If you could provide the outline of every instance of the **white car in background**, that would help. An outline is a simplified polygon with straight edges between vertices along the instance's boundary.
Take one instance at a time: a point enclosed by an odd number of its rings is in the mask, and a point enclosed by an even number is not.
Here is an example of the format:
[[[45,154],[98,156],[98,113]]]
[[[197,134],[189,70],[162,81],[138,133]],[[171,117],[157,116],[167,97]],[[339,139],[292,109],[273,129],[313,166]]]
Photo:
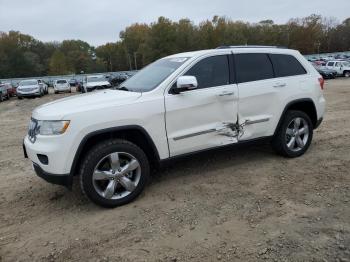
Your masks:
[[[332,61],[328,61],[325,67],[325,68],[334,70],[336,71],[338,75],[346,77],[350,77],[350,63],[346,61],[338,60],[334,60]]]
[[[71,89],[70,84],[66,79],[57,79],[59,80],[55,80],[53,86],[55,94],[59,93],[60,92],[67,92],[71,93]]]
[[[46,94],[47,92],[47,85],[43,83],[43,81],[42,80],[32,79],[27,79],[29,80],[24,80],[19,82],[19,84],[17,88],[17,95],[18,99],[22,99],[24,97],[40,97]]]
[[[95,75],[91,76],[87,76],[83,84],[84,93],[85,92],[90,92],[96,90],[110,88],[111,86],[110,82],[108,81],[104,75]]]

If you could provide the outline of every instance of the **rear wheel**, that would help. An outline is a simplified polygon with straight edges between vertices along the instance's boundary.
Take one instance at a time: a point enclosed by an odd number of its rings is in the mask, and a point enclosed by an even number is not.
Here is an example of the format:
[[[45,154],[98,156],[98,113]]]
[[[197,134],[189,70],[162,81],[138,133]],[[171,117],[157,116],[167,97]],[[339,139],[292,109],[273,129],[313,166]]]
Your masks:
[[[4,98],[2,93],[0,93],[0,102],[3,102],[4,100]]]
[[[297,157],[302,155],[306,152],[309,147],[312,140],[313,134],[313,126],[311,121],[308,115],[301,111],[296,111],[287,111],[285,115],[282,123],[274,137],[272,141],[272,146],[276,152],[284,156],[292,158]]]
[[[99,205],[106,207],[114,207],[126,204],[135,199],[142,191],[148,180],[150,171],[148,159],[143,151],[139,147],[134,144],[124,140],[115,139],[102,142],[94,147],[86,156],[80,170],[80,179],[82,190],[90,200]]]

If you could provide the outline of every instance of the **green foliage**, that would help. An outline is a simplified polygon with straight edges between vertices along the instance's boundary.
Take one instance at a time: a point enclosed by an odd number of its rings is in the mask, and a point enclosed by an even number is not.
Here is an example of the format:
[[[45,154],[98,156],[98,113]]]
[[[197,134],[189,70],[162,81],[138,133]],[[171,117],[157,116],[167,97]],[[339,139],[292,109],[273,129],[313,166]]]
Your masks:
[[[85,73],[139,69],[159,58],[175,53],[212,48],[222,45],[277,45],[297,49],[304,54],[323,52],[350,51],[350,18],[339,24],[335,19],[322,17],[318,15],[311,15],[304,18],[291,19],[285,24],[276,24],[271,20],[264,20],[257,23],[250,23],[239,21],[234,21],[226,17],[214,16],[212,20],[203,21],[197,25],[187,18],[174,22],[164,17],[159,17],[156,22],[149,24],[142,24],[136,23],[129,26],[120,32],[120,39],[114,43],[108,43],[95,48],[82,40],[66,40],[62,42],[43,43],[30,36],[14,31],[6,33],[0,33],[0,78],[36,76],[47,74]]]

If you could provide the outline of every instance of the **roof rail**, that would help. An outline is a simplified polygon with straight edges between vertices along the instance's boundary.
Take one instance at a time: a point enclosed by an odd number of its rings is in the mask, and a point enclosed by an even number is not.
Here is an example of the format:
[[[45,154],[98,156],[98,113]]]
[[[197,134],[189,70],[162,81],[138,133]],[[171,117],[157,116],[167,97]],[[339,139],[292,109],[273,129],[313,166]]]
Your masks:
[[[239,48],[286,48],[288,47],[280,46],[272,46],[256,45],[231,45],[227,46],[220,46],[215,49],[222,49]]]

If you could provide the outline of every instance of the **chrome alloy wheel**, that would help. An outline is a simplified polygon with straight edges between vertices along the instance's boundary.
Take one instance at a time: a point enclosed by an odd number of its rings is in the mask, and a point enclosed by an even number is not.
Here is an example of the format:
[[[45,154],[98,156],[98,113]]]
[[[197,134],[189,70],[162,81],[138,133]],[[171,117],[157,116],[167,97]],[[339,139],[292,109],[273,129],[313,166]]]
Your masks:
[[[128,153],[122,152],[115,152],[106,156],[99,161],[95,168],[92,176],[93,184],[94,188],[98,194],[104,198],[109,199],[120,199],[125,197],[134,191],[138,184],[140,180],[141,174],[141,167],[139,163],[135,157]]]
[[[296,117],[287,125],[285,140],[286,138],[286,144],[289,149],[295,152],[303,149],[307,143],[309,138],[309,127],[307,123],[304,119],[300,117]]]

